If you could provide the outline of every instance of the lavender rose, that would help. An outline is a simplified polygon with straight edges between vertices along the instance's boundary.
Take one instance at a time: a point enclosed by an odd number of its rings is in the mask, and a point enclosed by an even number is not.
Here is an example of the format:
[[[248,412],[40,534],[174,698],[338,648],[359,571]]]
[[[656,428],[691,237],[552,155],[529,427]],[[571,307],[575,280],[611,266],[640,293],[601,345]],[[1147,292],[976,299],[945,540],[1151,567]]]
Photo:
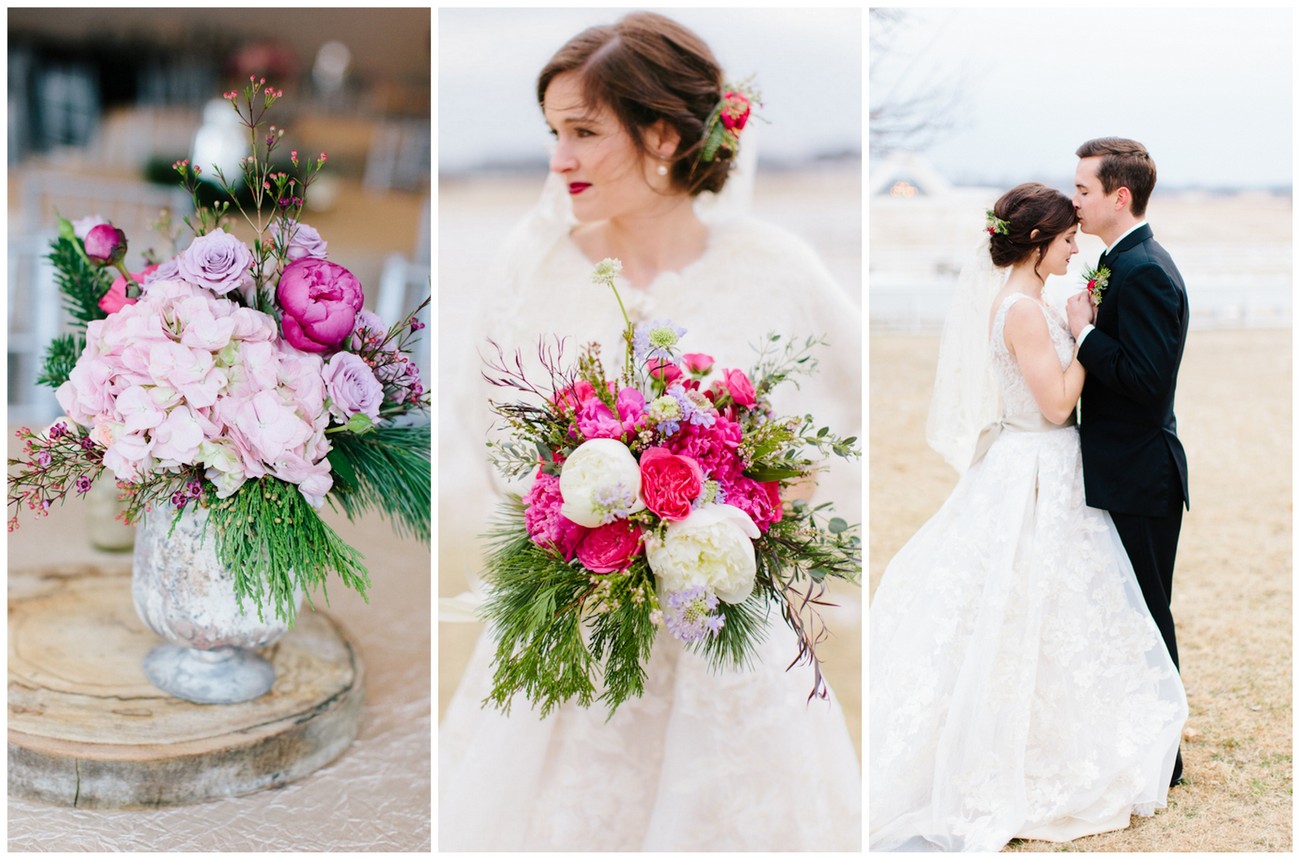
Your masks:
[[[346,268],[330,262],[312,258],[304,258],[287,266],[281,275],[276,296],[281,312],[281,326],[284,335],[291,345],[306,352],[319,353],[334,352],[353,333],[357,314],[361,309],[364,299],[361,285]]]
[[[326,363],[322,375],[330,402],[329,412],[345,424],[356,414],[363,414],[374,420],[378,420],[383,398],[383,388],[370,367],[356,354],[348,352],[338,352]]]
[[[324,259],[327,255],[327,243],[320,236],[316,229],[305,223],[277,221],[273,227],[276,243],[286,243],[286,259],[291,262],[306,258]]]
[[[253,261],[252,253],[244,243],[225,231],[216,231],[196,238],[178,258],[178,271],[181,278],[190,283],[207,288],[219,296],[223,296],[248,282]]]

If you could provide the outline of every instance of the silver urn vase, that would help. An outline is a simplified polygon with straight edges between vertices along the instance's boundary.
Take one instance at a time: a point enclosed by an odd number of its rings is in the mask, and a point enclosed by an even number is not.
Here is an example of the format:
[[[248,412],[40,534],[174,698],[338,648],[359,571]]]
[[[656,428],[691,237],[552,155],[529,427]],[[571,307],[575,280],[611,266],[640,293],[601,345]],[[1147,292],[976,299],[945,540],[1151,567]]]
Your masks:
[[[255,650],[279,640],[289,626],[275,617],[273,608],[265,607],[259,620],[257,606],[247,598],[241,607],[235,596],[235,575],[218,561],[214,528],[205,529],[209,511],[194,505],[175,519],[175,512],[165,509],[146,514],[137,531],[134,549],[132,587],[135,610],[147,626],[167,642],[152,649],[143,663],[144,673],[153,685],[172,695],[200,704],[228,704],[252,700],[268,692],[275,681],[274,667]]]

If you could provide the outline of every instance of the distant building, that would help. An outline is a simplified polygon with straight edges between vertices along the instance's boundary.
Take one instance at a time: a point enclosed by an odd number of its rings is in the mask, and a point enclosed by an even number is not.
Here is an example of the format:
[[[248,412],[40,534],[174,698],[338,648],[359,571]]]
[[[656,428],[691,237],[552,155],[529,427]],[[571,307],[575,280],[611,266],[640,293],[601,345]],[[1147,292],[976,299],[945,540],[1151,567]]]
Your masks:
[[[900,152],[892,155],[879,164],[872,167],[870,173],[870,194],[874,196],[887,196],[904,198],[919,196],[940,196],[948,194],[952,188],[951,184],[942,176],[924,156],[918,153]]]

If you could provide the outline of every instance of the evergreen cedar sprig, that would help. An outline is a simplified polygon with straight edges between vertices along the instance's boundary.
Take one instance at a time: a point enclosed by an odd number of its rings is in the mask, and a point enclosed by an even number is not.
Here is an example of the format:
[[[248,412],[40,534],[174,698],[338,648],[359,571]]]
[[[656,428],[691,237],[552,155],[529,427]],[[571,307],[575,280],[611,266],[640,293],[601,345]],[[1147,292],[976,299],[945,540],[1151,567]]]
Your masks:
[[[85,328],[88,323],[107,316],[97,303],[111,287],[113,273],[106,268],[97,268],[90,264],[70,222],[60,218],[60,233],[51,243],[47,259],[53,264],[56,285],[60,293],[63,307],[69,318],[72,331],[56,336],[47,348],[37,380],[38,384],[56,388],[66,381],[85,346]]]
[[[218,557],[224,567],[236,574],[235,593],[241,605],[245,598],[252,600],[262,620],[264,607],[270,599],[277,617],[292,626],[297,616],[297,593],[301,592],[314,610],[312,594],[318,587],[328,606],[327,579],[331,573],[339,576],[345,586],[356,591],[368,602],[366,590],[371,584],[359,552],[344,542],[292,484],[270,477],[247,481],[236,493],[226,500],[215,500],[215,491],[208,485],[208,504]]]

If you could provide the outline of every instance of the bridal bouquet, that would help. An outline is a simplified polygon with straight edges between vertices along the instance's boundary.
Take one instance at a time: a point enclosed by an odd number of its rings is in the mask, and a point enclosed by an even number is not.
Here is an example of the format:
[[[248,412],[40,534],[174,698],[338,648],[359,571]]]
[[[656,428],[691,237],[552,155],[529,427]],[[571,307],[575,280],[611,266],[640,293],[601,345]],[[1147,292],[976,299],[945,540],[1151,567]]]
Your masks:
[[[769,334],[751,371],[720,369],[708,354],[676,352],[684,330],[666,321],[635,327],[627,321],[623,367],[616,377],[607,376],[597,345],[587,345],[573,366],[563,366],[562,342],[540,350],[551,383],[541,388],[528,380],[518,355],[510,362],[499,348],[485,375],[490,383],[531,395],[526,401],[491,403],[506,432],[505,441],[489,442],[494,465],[509,479],[535,474],[527,495],[510,499],[492,533],[486,578],[490,593],[483,612],[498,638],[490,702],[507,712],[513,695],[520,690],[545,714],[570,698],[587,707],[596,695],[611,709],[643,691],[651,644],[663,629],[719,665],[745,665],[774,606],[800,639],[797,661],[813,665],[813,695],[826,695],[815,648],[826,634],[817,608],[829,577],[856,582],[861,572],[858,529],[829,514],[827,506],[782,498],[813,479],[823,455],[856,456],[855,441],[816,427],[811,417],[775,417],[767,399],[775,386],[816,367],[810,352],[819,340],[794,343]],[[596,269],[593,280],[614,290],[620,262],[606,259]]]
[[[263,130],[263,116],[281,94],[260,80],[225,95],[249,130],[252,147],[235,183],[216,170],[219,185],[236,201],[237,182],[247,183],[254,204],[239,210],[256,235],[251,247],[227,231],[229,204],[199,206],[200,168],[183,161],[175,165],[196,206],[190,245],[166,261],[148,254],[143,272],[127,272],[125,233],[99,218],[63,221],[50,255],[74,331],[57,339],[48,350],[41,381],[53,387],[65,416],[44,430],[19,429],[26,448],[9,480],[10,532],[24,508],[43,516],[54,503],[85,493],[105,469],[115,477],[130,523],[144,513],[180,516],[187,508],[206,507],[218,557],[236,575],[236,594],[292,623],[296,610],[295,587],[309,595],[333,573],[363,595],[370,582],[360,557],[317,513],[326,501],[351,518],[374,508],[388,517],[399,532],[428,540],[430,512],[429,400],[410,352],[422,305],[391,325],[363,308],[363,287],[346,268],[327,259],[327,243],[300,218],[308,188],[328,159],[288,158],[294,174],[272,166],[283,130]]]

